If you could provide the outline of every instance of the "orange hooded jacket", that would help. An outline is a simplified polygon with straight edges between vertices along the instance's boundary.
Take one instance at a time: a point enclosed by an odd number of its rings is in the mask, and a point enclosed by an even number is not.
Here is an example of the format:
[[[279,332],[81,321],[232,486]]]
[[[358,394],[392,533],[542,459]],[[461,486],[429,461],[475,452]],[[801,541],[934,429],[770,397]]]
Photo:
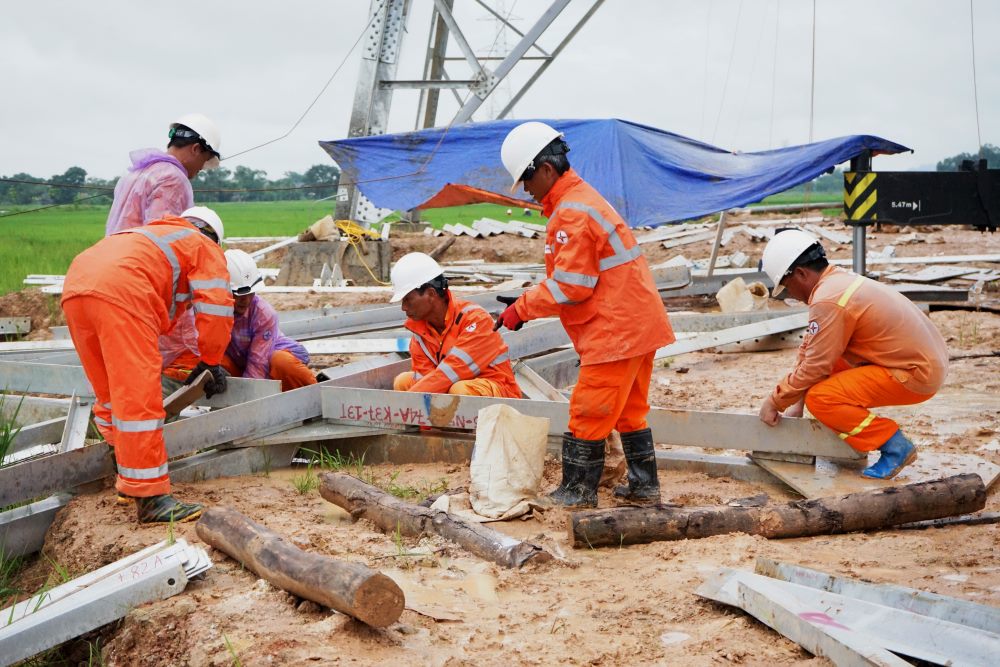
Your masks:
[[[78,255],[71,264],[64,283],[63,302],[78,296],[93,296],[120,307],[161,334],[168,331],[181,313],[190,306],[194,310],[201,359],[208,365],[219,365],[229,340],[233,319],[233,303],[226,260],[220,247],[183,218],[168,216],[143,226],[108,236]]]
[[[445,329],[439,333],[425,321],[407,320],[404,326],[414,334],[409,345],[416,382],[409,390],[414,392],[445,393],[458,381],[479,378],[490,380],[502,386],[504,397],[517,398],[521,397],[508,356],[508,348],[500,335],[493,330],[494,321],[487,311],[477,304],[456,298],[448,291],[449,304],[445,319]]]
[[[571,169],[561,176],[543,199],[543,214],[548,217],[545,256],[547,280],[526,291],[514,305],[523,320],[558,316],[581,359],[581,366],[634,358],[674,342],[675,337],[645,258],[625,222],[602,196]]]

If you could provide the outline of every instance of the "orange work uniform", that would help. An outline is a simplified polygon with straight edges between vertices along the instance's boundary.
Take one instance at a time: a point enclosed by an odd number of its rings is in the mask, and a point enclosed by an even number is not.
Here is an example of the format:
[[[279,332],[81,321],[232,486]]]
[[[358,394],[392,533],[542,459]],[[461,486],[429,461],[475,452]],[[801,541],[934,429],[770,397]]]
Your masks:
[[[879,449],[898,429],[896,422],[868,411],[872,407],[915,404],[930,399],[945,381],[948,365],[948,353],[945,341],[928,317],[903,295],[887,286],[837,267],[829,266],[824,270],[809,297],[809,322],[794,368],[774,389],[771,399],[780,412],[805,397],[805,405],[819,421],[833,430],[858,452]]]
[[[577,438],[602,441],[614,428],[624,433],[644,429],[648,412],[648,390],[655,350],[676,340],[647,263],[626,222],[603,197],[571,169],[562,174],[543,199],[543,214],[549,217],[545,248],[546,281],[526,291],[514,304],[522,320],[558,316],[581,359],[580,375],[570,400],[570,432]]]
[[[488,312],[477,304],[455,298],[449,290],[444,330],[439,332],[426,322],[408,319],[404,326],[413,333],[410,344],[412,371],[401,374],[394,379],[394,390],[515,398],[522,397],[509,360],[507,344],[493,328],[494,322]]]
[[[111,235],[78,255],[71,264],[65,279],[62,303],[70,333],[95,396],[95,422],[108,443],[114,447],[118,471],[116,489],[129,496],[144,497],[169,493],[170,487],[162,429],[165,417],[160,387],[161,360],[157,341],[160,334],[169,330],[179,313],[190,307],[194,311],[202,360],[211,365],[219,364],[230,336],[233,312],[228,270],[222,250],[185,219],[170,216],[141,227]]]

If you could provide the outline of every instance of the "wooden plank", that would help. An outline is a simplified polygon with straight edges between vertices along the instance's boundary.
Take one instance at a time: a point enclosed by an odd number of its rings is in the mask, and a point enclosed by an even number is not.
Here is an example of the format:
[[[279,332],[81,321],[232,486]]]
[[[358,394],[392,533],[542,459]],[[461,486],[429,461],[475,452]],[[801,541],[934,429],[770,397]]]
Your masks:
[[[930,481],[954,475],[973,473],[979,474],[988,489],[1000,476],[1000,466],[974,455],[931,452],[920,450],[917,460],[891,480],[879,480],[862,477],[860,472],[865,463],[864,459],[853,462],[839,461],[820,456],[814,466],[788,462],[759,459],[754,461],[807,498],[836,496],[894,486]],[[873,455],[871,462],[877,461],[877,455]]]
[[[1000,633],[1000,609],[930,592],[896,585],[871,583],[847,577],[841,577],[793,564],[781,562],[758,556],[755,569],[756,573],[768,577],[873,603],[994,633]]]
[[[343,423],[372,426],[393,425],[421,425],[474,430],[480,409],[496,403],[508,404],[523,414],[550,418],[550,434],[561,436],[568,427],[568,404],[549,401],[495,398],[400,392],[371,389],[323,387],[322,392],[323,418]],[[798,453],[850,458],[858,455],[830,431],[814,420],[785,418],[775,428],[763,424],[755,414],[746,414],[676,410],[652,407],[647,419],[657,442],[664,444],[731,449]]]

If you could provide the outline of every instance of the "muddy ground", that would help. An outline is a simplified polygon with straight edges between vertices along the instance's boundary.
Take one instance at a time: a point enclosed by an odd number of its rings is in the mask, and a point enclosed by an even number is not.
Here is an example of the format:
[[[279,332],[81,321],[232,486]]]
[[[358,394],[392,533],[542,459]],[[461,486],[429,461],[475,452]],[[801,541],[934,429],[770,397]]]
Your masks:
[[[235,654],[243,665],[380,664],[442,665],[581,664],[608,665],[820,665],[827,664],[742,612],[697,598],[694,592],[708,573],[721,566],[750,569],[759,555],[868,580],[911,586],[987,605],[1000,606],[1000,528],[994,525],[914,531],[899,530],[775,541],[739,534],[703,539],[605,549],[571,549],[564,513],[555,511],[527,520],[492,525],[503,532],[539,543],[558,556],[555,561],[511,571],[484,562],[437,538],[395,540],[364,521],[356,523],[313,490],[300,495],[292,481],[307,473],[298,468],[261,475],[176,485],[177,496],[209,504],[231,506],[282,534],[305,550],[364,563],[396,579],[417,611],[409,610],[391,627],[376,631],[339,613],[315,607],[269,585],[227,557],[208,548],[216,566],[179,596],[135,609],[123,619],[63,648],[60,659],[85,661],[90,646],[97,646],[107,665],[231,665]],[[925,451],[970,453],[1000,465],[1000,356],[954,359],[945,388],[927,404],[884,411],[900,419],[909,436]],[[76,497],[60,514],[47,535],[45,555],[24,568],[16,583],[28,591],[56,578],[55,563],[77,576],[166,538],[163,527],[136,527],[131,508],[116,505],[111,489]],[[690,353],[656,368],[650,402],[663,407],[753,412],[794,358],[794,349],[752,354]],[[660,472],[664,500],[687,505],[716,504],[766,491],[773,503],[795,499],[796,494],[779,483],[762,486],[698,474]],[[991,312],[932,312],[955,357],[1000,351],[1000,316]],[[416,494],[465,487],[470,480],[465,465],[372,466],[366,470],[379,481]],[[963,254],[1000,251],[1000,237],[944,228],[923,233],[931,242],[897,245],[897,255]],[[498,247],[512,260],[523,244],[541,260],[541,240],[461,238],[446,259],[488,257],[481,248]],[[296,308],[346,304],[341,294],[304,301],[297,295],[276,305]],[[873,232],[869,247],[875,251],[901,234]],[[710,246],[708,242],[681,248],[689,259],[706,257]],[[559,478],[558,463],[547,462],[546,484],[553,486]],[[178,526],[180,536],[200,545],[192,525]],[[1000,494],[993,488],[985,510],[1000,511]],[[747,243],[744,249],[755,264],[764,245]],[[653,262],[668,259],[657,246],[650,252]],[[849,247],[830,254],[849,257]],[[612,504],[602,491],[601,506]],[[405,235],[395,241],[407,248]]]

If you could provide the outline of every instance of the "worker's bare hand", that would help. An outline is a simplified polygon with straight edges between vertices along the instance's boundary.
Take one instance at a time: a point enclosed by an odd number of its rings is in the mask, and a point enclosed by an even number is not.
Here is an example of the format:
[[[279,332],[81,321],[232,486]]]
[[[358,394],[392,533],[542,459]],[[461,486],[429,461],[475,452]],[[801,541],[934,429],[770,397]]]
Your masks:
[[[759,418],[766,424],[773,427],[777,425],[781,417],[781,415],[774,404],[771,397],[769,396],[762,405],[759,412]]]
[[[799,418],[803,417],[804,411],[804,398],[803,398],[787,409],[782,414],[783,417]]]

